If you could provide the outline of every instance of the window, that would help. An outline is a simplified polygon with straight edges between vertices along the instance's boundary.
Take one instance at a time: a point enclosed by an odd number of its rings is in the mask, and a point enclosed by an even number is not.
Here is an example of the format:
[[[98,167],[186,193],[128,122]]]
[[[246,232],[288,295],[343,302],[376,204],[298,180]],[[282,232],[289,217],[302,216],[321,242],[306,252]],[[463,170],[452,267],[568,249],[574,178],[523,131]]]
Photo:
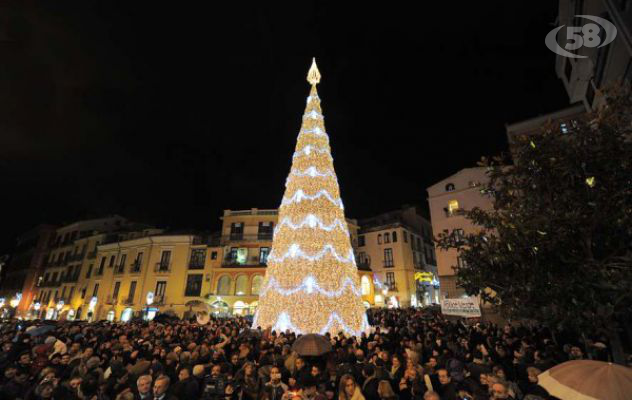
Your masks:
[[[397,242],[397,233],[398,232],[394,231],[392,233],[392,242],[395,243]]]
[[[232,223],[231,226],[230,236],[230,240],[242,240],[243,238],[243,223]]]
[[[187,280],[185,292],[185,296],[200,296],[201,292],[203,274],[192,274],[187,276]]]
[[[239,275],[236,280],[235,286],[236,286],[235,290],[235,294],[238,295],[243,295],[247,294],[247,292],[248,280],[246,275]]]
[[[161,271],[165,271],[169,270],[170,263],[171,251],[169,250],[164,250],[161,255],[161,259],[159,265],[159,270]]]
[[[68,302],[72,302],[74,291],[75,287],[73,286],[71,286],[69,291],[68,298]]]
[[[117,270],[118,273],[123,273],[125,268],[126,256],[126,254],[122,254],[120,260]]]
[[[88,287],[84,287],[81,291],[81,299],[85,299],[87,288]]]
[[[272,240],[273,234],[273,223],[271,222],[259,222],[258,227],[258,240]]]
[[[455,242],[457,244],[459,244],[463,242],[465,238],[464,230],[459,228],[458,229],[454,229],[453,233]]]
[[[356,260],[359,265],[363,267],[367,267],[370,266],[370,259],[365,252],[359,252],[357,256],[357,260]]]
[[[404,230],[403,233],[403,239],[406,244],[408,241],[408,235],[407,231]]]
[[[116,256],[117,255],[112,255],[109,262],[109,267],[113,267],[115,262]]]
[[[259,259],[259,264],[262,265],[267,265],[267,259],[269,255],[270,251],[270,248],[268,247],[262,247],[260,248]]]
[[[467,266],[467,264],[465,260],[464,260],[462,256],[458,256],[457,259],[457,268],[459,268],[459,269]]]
[[[211,254],[211,260],[216,260],[217,258],[217,251],[212,251]]]
[[[455,185],[452,183],[448,183],[447,185],[446,183],[445,189],[447,192],[454,191],[455,189]]]
[[[99,283],[95,283],[92,296],[95,297],[97,296],[99,287]]]
[[[371,289],[371,285],[370,280],[367,275],[363,275],[361,279],[361,294],[364,296],[370,295]]]
[[[57,282],[58,274],[58,272],[53,272],[52,276],[52,280],[53,282]]]
[[[157,303],[163,303],[165,300],[165,293],[167,290],[167,281],[160,281],[156,282],[156,290],[154,293],[154,300],[155,298]]]
[[[416,246],[415,237],[411,232],[410,237],[411,248],[414,250],[416,250]]]
[[[231,287],[232,282],[230,276],[226,275],[224,275],[218,280],[217,287],[217,295],[229,295]]]
[[[101,259],[101,260],[98,271],[97,270],[97,275],[102,275],[103,273],[104,268],[106,260],[106,258],[104,255]]]
[[[263,281],[263,276],[259,275],[255,275],[252,280],[251,290],[251,294],[254,295],[259,295]]]
[[[421,251],[423,249],[421,241],[421,238],[420,237],[416,237],[417,249],[417,250]]]
[[[115,303],[118,299],[118,296],[119,294],[121,282],[120,281],[116,281],[115,284],[112,297],[112,299]]]
[[[64,286],[62,289],[62,296],[61,294],[62,299],[65,298],[66,288],[68,287]]]
[[[90,277],[92,273],[93,267],[95,265],[91,264],[90,264],[88,268],[88,270],[86,274],[86,279],[90,278]]]
[[[365,245],[365,236],[363,235],[359,235],[358,238],[358,247],[364,247]]]
[[[451,215],[459,209],[459,204],[457,200],[450,200],[448,204],[448,211]]]
[[[243,265],[247,263],[248,249],[246,248],[237,248],[233,247],[230,251],[229,256],[229,263],[234,264]]]
[[[59,291],[57,290],[55,290],[54,299],[55,302],[57,302],[59,298]]]
[[[202,269],[204,268],[206,253],[206,249],[193,249],[191,255],[189,266],[190,269]]]
[[[378,244],[382,244],[382,234],[378,234],[377,237],[377,242]]]
[[[384,267],[393,267],[393,259],[392,250],[391,248],[387,248],[385,249],[384,250]]]
[[[143,256],[143,252],[138,252],[136,256],[136,258],[132,265],[131,270],[131,272],[139,272],[141,268]]]
[[[385,283],[387,287],[391,290],[394,290],[395,288],[395,281],[394,272],[387,272],[386,275]]]
[[[134,299],[135,295],[136,285],[137,287],[137,283],[136,281],[132,281],[130,284],[130,286],[128,294],[128,303],[132,303]]]
[[[384,243],[390,243],[390,235],[388,232],[384,234]]]

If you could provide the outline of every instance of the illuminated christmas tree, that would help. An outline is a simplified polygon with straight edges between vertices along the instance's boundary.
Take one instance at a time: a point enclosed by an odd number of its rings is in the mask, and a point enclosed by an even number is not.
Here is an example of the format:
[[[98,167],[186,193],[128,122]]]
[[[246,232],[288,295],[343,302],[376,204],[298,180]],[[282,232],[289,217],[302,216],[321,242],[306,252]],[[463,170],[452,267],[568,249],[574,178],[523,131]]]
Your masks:
[[[308,81],[312,85],[303,117],[290,172],[286,182],[286,190],[279,209],[279,216],[269,257],[267,271],[260,294],[259,305],[252,325],[282,331],[289,329],[298,333],[337,333],[342,331],[350,335],[358,335],[368,327],[366,316],[362,301],[358,274],[334,167],[316,86],[321,77],[314,60],[308,74]]]

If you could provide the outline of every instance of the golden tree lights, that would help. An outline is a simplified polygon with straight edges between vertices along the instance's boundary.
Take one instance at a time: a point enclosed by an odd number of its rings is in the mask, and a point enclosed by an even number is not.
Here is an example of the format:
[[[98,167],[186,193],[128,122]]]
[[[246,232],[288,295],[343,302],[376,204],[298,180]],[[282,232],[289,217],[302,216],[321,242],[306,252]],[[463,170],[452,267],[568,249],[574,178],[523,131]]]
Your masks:
[[[321,77],[314,59],[308,74],[308,80],[312,86],[303,117],[302,126],[298,136],[291,169],[286,182],[286,190],[279,209],[279,222],[275,230],[272,249],[268,259],[268,267],[261,291],[259,305],[252,325],[282,331],[290,329],[298,333],[336,333],[343,331],[350,335],[358,335],[368,327],[365,311],[362,303],[359,280],[332,157],[316,87]]]

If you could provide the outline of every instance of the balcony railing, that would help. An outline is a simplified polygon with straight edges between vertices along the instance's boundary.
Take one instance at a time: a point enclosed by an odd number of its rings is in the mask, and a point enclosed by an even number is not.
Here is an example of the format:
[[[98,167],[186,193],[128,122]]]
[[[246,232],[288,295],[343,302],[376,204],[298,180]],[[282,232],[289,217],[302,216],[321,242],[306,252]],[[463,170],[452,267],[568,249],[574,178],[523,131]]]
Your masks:
[[[231,257],[229,256],[223,259],[222,266],[225,267],[263,267],[267,266],[267,260],[260,260],[259,256],[255,256],[249,257],[245,262],[241,262],[235,257]]]
[[[80,274],[81,273],[75,273],[73,274],[65,274],[62,279],[62,282],[67,283],[73,283],[78,281]]]
[[[394,267],[394,261],[392,260],[383,260],[383,264],[384,268],[390,268]]]
[[[135,274],[140,273],[141,269],[141,267],[140,262],[136,261],[134,261],[130,267],[130,273]]]
[[[61,281],[55,281],[49,280],[51,281],[43,281],[40,285],[40,287],[59,287],[61,283]]]
[[[154,298],[153,304],[156,305],[162,305],[166,304],[167,300],[167,297],[164,295],[156,295]]]
[[[125,270],[125,266],[123,265],[116,265],[114,269],[114,275],[119,275],[124,274]]]
[[[106,300],[106,304],[110,305],[114,305],[118,304],[118,297],[109,296]]]
[[[246,235],[239,233],[230,233],[232,234],[222,236],[220,242],[223,245],[232,242],[251,242],[264,241],[268,242],[273,240],[273,233],[261,233],[253,235]]]
[[[159,262],[155,264],[154,272],[161,273],[170,273],[171,271],[171,263]]]
[[[93,251],[88,253],[87,256],[88,259],[95,259],[97,254],[97,249],[96,249]]]
[[[190,269],[204,269],[204,261],[194,260],[190,260],[188,267]]]
[[[133,297],[130,297],[126,298],[123,302],[124,305],[132,305],[134,304],[134,300]]]
[[[451,210],[446,207],[445,206],[444,210],[446,217],[450,217],[459,216],[465,215],[466,211],[465,210],[461,208],[453,209]]]

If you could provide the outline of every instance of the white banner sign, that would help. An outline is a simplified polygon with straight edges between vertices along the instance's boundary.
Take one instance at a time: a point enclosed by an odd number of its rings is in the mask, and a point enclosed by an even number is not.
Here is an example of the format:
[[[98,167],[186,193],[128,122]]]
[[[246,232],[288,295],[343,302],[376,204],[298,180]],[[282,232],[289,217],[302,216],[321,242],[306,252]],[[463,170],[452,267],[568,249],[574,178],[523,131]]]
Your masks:
[[[478,298],[474,297],[465,297],[467,298],[443,299],[441,301],[441,314],[471,318],[481,317],[480,307]]]

